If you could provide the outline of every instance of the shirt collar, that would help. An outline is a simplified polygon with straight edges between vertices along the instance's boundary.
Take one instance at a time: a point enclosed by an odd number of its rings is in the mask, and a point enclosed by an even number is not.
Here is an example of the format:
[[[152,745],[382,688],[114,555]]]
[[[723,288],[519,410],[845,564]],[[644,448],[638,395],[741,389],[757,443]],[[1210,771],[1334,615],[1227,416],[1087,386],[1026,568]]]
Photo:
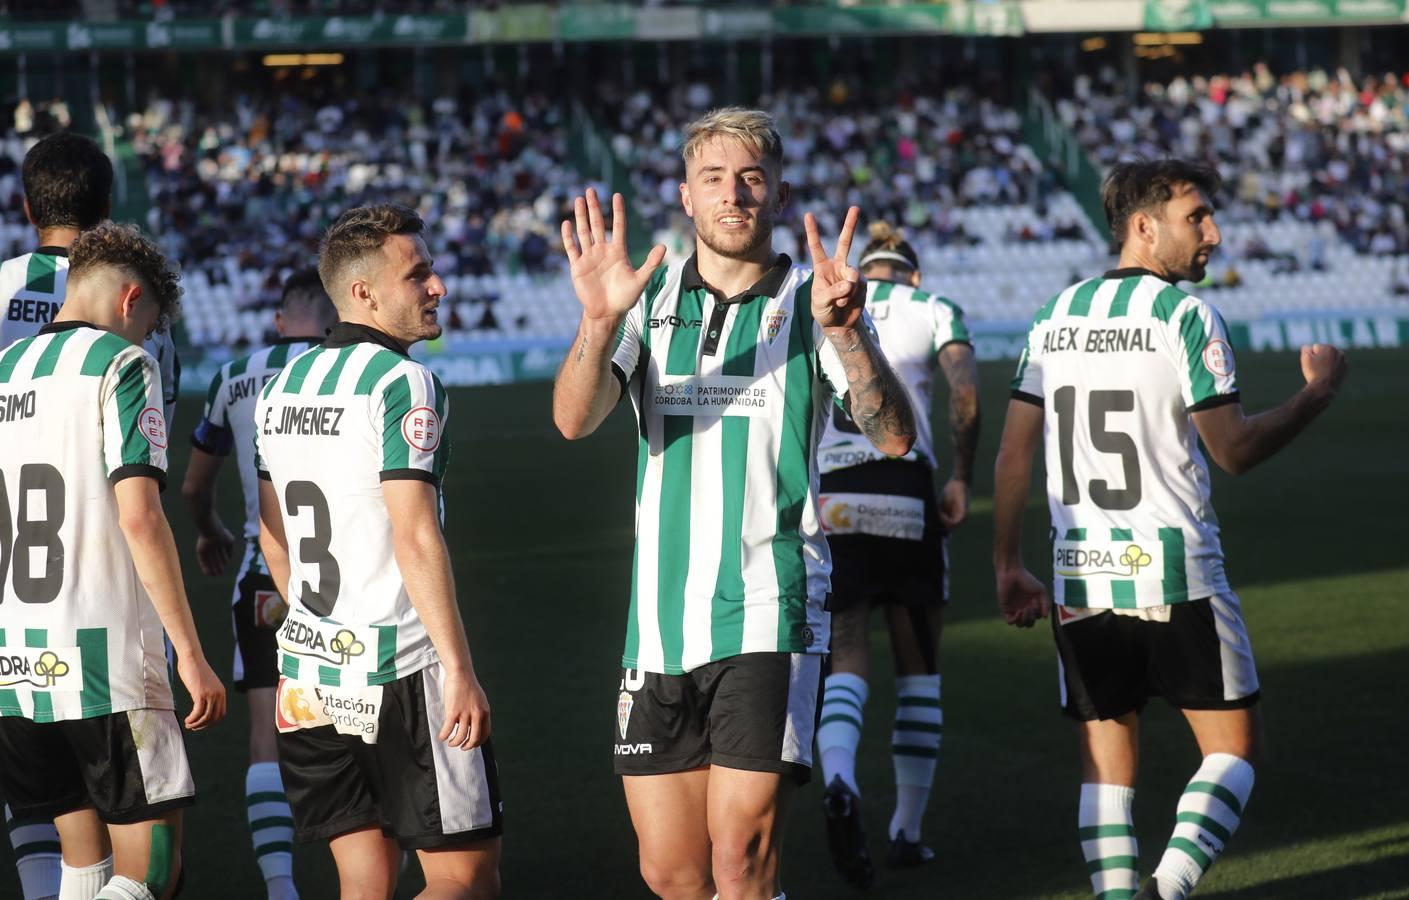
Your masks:
[[[328,339],[326,334],[322,336],[282,336],[270,343],[274,346],[301,343],[309,343],[316,344],[321,343]]]
[[[357,323],[339,322],[331,328],[328,336],[323,342],[324,347],[335,349],[365,342],[374,343],[407,358],[410,356],[395,339],[381,330],[365,325]]]
[[[60,246],[40,246],[33,253],[67,258],[68,254],[68,249]]]
[[[751,297],[773,297],[780,290],[792,266],[792,262],[788,255],[780,253],[772,267],[756,282],[751,286],[733,297],[721,298],[718,292],[705,283],[698,272],[697,255],[693,253],[686,262],[682,274],[682,290],[703,289],[713,294],[720,303],[727,304],[737,303]]]
[[[1152,276],[1173,285],[1177,282],[1169,278],[1158,274],[1142,267],[1129,267],[1111,270],[1106,272],[1102,277],[1106,279],[1122,279],[1131,277]]]
[[[50,334],[82,328],[96,328],[98,327],[86,321],[74,320],[64,320],[55,322],[51,321],[40,328],[38,334]]]

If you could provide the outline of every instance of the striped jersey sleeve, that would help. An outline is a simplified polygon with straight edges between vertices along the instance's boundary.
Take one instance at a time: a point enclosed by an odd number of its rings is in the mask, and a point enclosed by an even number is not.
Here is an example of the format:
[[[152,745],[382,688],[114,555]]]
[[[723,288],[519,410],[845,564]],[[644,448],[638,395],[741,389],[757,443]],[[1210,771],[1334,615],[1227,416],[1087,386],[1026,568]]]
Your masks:
[[[1196,297],[1186,296],[1167,322],[1171,333],[1170,347],[1176,348],[1173,363],[1178,374],[1185,408],[1191,412],[1238,400],[1235,372],[1235,361],[1224,320],[1215,309]]]
[[[260,391],[260,400],[256,407],[256,426],[254,430],[254,468],[257,479],[267,481],[272,480],[265,461],[261,438],[264,433],[264,429],[259,421],[267,412],[265,404],[275,387],[281,379],[276,377],[269,380]]]
[[[964,318],[964,312],[958,305],[940,297],[930,296],[929,302],[934,324],[934,349],[937,353],[950,343],[971,344],[972,340]]]
[[[621,385],[621,396],[626,396],[628,383],[632,380],[641,361],[647,312],[663,288],[670,273],[669,265],[662,264],[656,269],[640,299],[628,312],[618,330],[612,356],[612,368]]]
[[[222,389],[228,377],[229,363],[218,370],[209,387],[201,418],[191,436],[191,443],[200,450],[216,456],[228,456],[234,447],[234,435],[229,422],[228,407],[225,401],[225,393]]]
[[[167,466],[167,434],[161,378],[156,361],[142,349],[134,346],[119,351],[108,364],[101,384],[103,457],[107,476],[113,482],[132,476],[154,477],[164,486]]]
[[[448,460],[449,443],[444,434],[448,416],[448,398],[439,380],[429,369],[417,364],[404,364],[396,367],[391,375],[381,382],[379,403],[374,407],[374,420],[381,423],[381,480],[416,479],[440,485]]]

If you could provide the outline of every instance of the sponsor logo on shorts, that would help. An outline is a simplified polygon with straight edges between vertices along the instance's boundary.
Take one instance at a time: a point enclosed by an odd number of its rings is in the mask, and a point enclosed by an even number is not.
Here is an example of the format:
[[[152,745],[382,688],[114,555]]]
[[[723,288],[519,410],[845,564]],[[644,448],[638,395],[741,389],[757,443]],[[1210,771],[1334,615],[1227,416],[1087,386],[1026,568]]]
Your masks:
[[[288,608],[287,604],[276,590],[257,590],[254,595],[254,622],[257,627],[268,628],[276,628],[280,626],[287,616]]]
[[[833,535],[860,534],[915,541],[921,540],[924,532],[924,502],[918,498],[892,495],[853,493],[822,494],[819,500],[821,522],[825,531]]]
[[[168,442],[164,412],[153,407],[146,407],[139,413],[137,425],[139,431],[151,446],[161,449],[166,448]]]
[[[82,691],[82,673],[81,652],[78,647],[68,648],[11,648],[0,650],[0,687],[13,687],[26,686],[33,689],[58,692]]]
[[[623,742],[626,738],[627,732],[634,701],[630,693],[623,689],[619,694],[617,706],[617,721],[619,733]]]
[[[313,684],[281,677],[277,691],[276,714],[276,728],[283,733],[331,725],[338,733],[359,736],[365,743],[373,744],[377,742],[383,687],[378,685],[361,687],[339,688]]]
[[[626,756],[645,755],[653,753],[653,748],[651,743],[625,743],[615,745],[615,755],[620,756]]]
[[[1121,578],[1134,578],[1154,563],[1154,556],[1137,543],[1096,543],[1057,541],[1054,545],[1054,573],[1063,577],[1080,578],[1102,576]]]
[[[441,422],[435,411],[427,407],[418,407],[410,411],[403,417],[401,425],[402,435],[409,445],[423,452],[430,452],[436,450],[441,440]]]

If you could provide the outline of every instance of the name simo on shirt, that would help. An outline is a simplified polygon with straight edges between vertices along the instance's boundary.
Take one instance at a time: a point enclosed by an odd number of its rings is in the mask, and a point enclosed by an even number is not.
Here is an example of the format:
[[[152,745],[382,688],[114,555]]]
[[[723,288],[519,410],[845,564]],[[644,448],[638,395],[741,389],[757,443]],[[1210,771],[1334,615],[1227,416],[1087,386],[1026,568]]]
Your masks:
[[[31,390],[22,394],[0,394],[0,423],[12,422],[17,420],[31,418],[36,414],[37,404],[36,392]]]
[[[340,436],[340,423],[345,411],[343,406],[288,406],[282,408],[277,422],[271,422],[274,412],[273,408],[266,408],[262,431],[264,435]]]
[[[1043,335],[1042,352],[1080,351],[1090,353],[1131,352],[1137,351],[1155,352],[1151,327],[1093,328],[1087,331],[1082,342],[1081,326],[1053,328]]]

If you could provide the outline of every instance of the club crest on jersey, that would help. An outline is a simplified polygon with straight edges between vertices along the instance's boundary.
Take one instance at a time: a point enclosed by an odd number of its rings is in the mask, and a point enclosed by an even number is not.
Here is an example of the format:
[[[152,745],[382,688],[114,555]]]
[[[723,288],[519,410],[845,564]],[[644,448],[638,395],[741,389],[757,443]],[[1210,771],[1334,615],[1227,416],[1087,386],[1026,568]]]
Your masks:
[[[286,618],[289,607],[277,591],[255,591],[254,602],[254,619],[256,627],[271,628],[277,628]]]
[[[630,717],[634,704],[631,694],[624,690],[619,693],[617,708],[617,721],[620,737],[625,741]]]
[[[402,419],[401,428],[403,437],[409,445],[423,452],[431,452],[437,449],[441,439],[441,422],[436,412],[428,407],[418,407],[409,411]]]
[[[153,407],[146,407],[139,414],[137,424],[138,430],[151,445],[159,449],[165,449],[168,441],[164,413]]]
[[[783,310],[776,310],[768,314],[765,320],[767,341],[771,345],[780,332],[787,318],[787,312]]]

